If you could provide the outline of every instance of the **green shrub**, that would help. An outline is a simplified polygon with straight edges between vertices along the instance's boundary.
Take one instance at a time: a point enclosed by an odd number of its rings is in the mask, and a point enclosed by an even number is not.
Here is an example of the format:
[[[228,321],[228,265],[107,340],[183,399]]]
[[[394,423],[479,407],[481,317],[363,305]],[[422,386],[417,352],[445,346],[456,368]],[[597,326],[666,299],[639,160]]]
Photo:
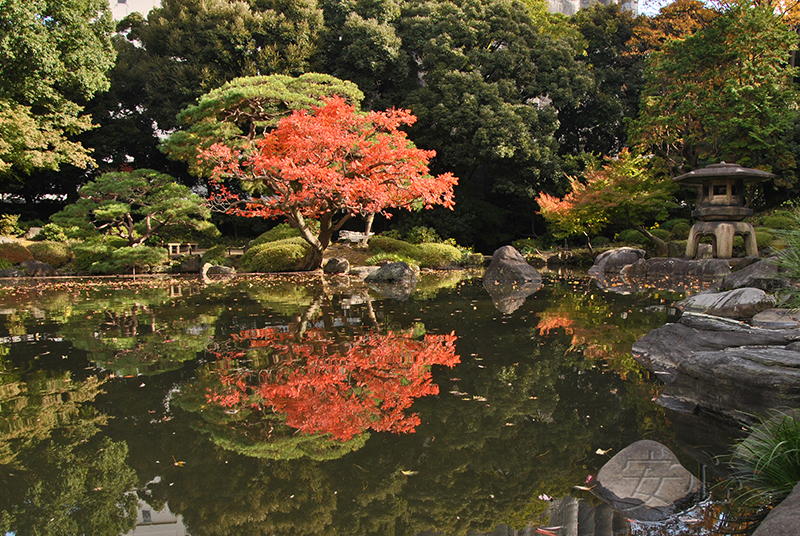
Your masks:
[[[765,216],[760,218],[759,225],[770,229],[783,230],[791,230],[797,228],[797,222],[793,220],[793,218],[785,216],[776,216]]]
[[[520,252],[522,253],[526,251],[533,252],[533,250],[539,249],[540,250],[545,249],[541,242],[535,239],[529,238],[524,238],[513,241],[511,245]]]
[[[219,244],[207,250],[202,256],[202,260],[204,263],[208,263],[220,265],[226,265],[230,262],[227,256],[228,247],[223,244]]]
[[[417,226],[410,229],[405,236],[405,241],[413,244],[432,243],[441,242],[441,239],[437,232],[432,228],[424,226]]]
[[[388,262],[404,262],[410,266],[417,266],[418,262],[414,259],[395,253],[378,253],[366,259],[365,264],[374,266]]]
[[[683,240],[688,239],[691,230],[691,226],[688,222],[682,221],[672,226],[670,233],[672,240]]]
[[[758,246],[760,248],[772,247],[776,240],[775,235],[771,232],[763,228],[755,228],[755,235]]]
[[[660,228],[656,228],[654,229],[650,229],[650,233],[659,238],[662,240],[667,241],[670,239],[670,233],[668,230]]]
[[[47,241],[33,242],[28,248],[35,260],[48,263],[55,269],[70,262],[74,257],[73,253],[70,247],[61,242]]]
[[[732,472],[737,483],[747,488],[746,498],[755,500],[761,503],[776,504],[788,496],[800,480],[800,419],[790,412],[774,411],[753,428],[749,436],[736,442],[733,451],[731,463]]]
[[[20,215],[16,214],[5,214],[0,216],[0,235],[11,236],[20,236],[23,232],[19,225],[19,221]]]
[[[429,268],[443,268],[460,263],[463,257],[462,252],[457,248],[448,244],[436,243],[423,243],[417,246],[417,251],[412,258],[418,259],[420,267]]]
[[[33,260],[33,256],[27,248],[17,243],[0,243],[0,259],[5,259],[13,265],[26,261]]]
[[[626,229],[619,233],[619,234],[616,240],[625,244],[640,245],[649,245],[651,241],[642,233],[634,229]]]
[[[674,218],[664,222],[659,225],[660,228],[665,229],[672,232],[675,226],[679,224],[685,224],[690,225],[690,221],[686,219],[682,218]]]
[[[290,226],[288,223],[281,223],[271,229],[260,235],[249,243],[249,247],[253,247],[262,244],[301,236],[299,230]]]
[[[369,241],[369,251],[376,253],[397,253],[401,255],[413,258],[417,248],[414,244],[380,235],[372,237]]]
[[[111,255],[110,264],[112,273],[128,273],[133,270],[146,272],[151,270],[155,266],[165,263],[168,259],[168,254],[167,250],[163,248],[143,246],[136,247],[125,247],[114,250]]]
[[[592,247],[597,248],[605,247],[609,245],[610,239],[604,236],[595,236],[591,241]]]
[[[310,250],[310,246],[302,238],[296,237],[256,245],[249,248],[240,261],[243,270],[251,272],[275,272],[300,270],[304,259]]]
[[[108,261],[113,251],[117,248],[118,244],[114,244],[113,241],[102,242],[93,240],[89,240],[75,245],[72,247],[74,256],[73,268],[78,271],[88,271],[94,264]],[[109,264],[108,271],[112,270]]]
[[[12,264],[8,261],[4,259],[0,259],[0,270],[5,270],[5,269],[13,267],[13,264]]]
[[[54,223],[48,223],[43,226],[39,236],[43,241],[60,242],[65,242],[68,238],[67,234],[63,228],[59,225]]]

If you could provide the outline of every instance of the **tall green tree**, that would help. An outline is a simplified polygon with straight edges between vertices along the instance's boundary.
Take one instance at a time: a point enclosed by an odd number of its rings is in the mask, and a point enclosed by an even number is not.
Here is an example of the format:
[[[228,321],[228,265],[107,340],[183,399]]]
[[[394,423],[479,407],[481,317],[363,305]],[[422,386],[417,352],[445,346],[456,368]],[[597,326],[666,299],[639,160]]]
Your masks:
[[[589,67],[595,82],[583,98],[574,106],[564,106],[559,111],[559,129],[557,133],[561,154],[580,155],[584,153],[605,154],[617,154],[627,143],[625,120],[637,117],[639,98],[643,84],[643,56],[634,53],[632,45],[634,36],[645,23],[627,10],[622,10],[618,4],[603,5],[594,2],[590,7],[580,10],[569,19],[569,23],[577,29],[584,38],[586,54],[579,59]]]
[[[404,2],[400,0],[321,0],[325,21],[320,58],[321,69],[337,77],[354,82],[366,95],[366,108],[381,109],[396,104],[399,92],[413,89],[413,80],[409,78],[411,59],[402,46],[403,41],[398,29]]]
[[[58,170],[63,163],[83,168],[93,163],[89,150],[71,137],[92,128],[91,118],[83,112],[85,103],[95,94],[108,88],[106,73],[113,65],[115,53],[110,40],[113,28],[108,2],[102,0],[4,0],[0,5],[0,187],[7,192],[18,190],[33,172],[40,169]]]
[[[177,127],[176,117],[180,110],[203,94],[236,77],[275,74],[300,74],[308,70],[310,58],[316,50],[319,32],[322,28],[322,13],[313,0],[163,0],[161,8],[153,9],[144,20],[139,14],[130,15],[117,28],[126,32],[132,46],[141,46],[148,71],[145,86],[144,104],[162,131]]]
[[[675,40],[665,45],[664,50],[651,54],[646,73],[646,86],[642,96],[640,115],[631,128],[632,139],[642,149],[662,156],[674,174],[723,160],[753,167],[761,167],[780,174],[784,180],[794,180],[795,157],[789,145],[788,135],[798,115],[797,104],[798,93],[792,81],[797,71],[788,65],[791,53],[797,46],[798,38],[769,6],[754,6],[743,3],[731,6],[707,26],[682,40]]]
[[[419,119],[410,134],[417,145],[437,150],[436,167],[453,170],[462,180],[457,196],[457,219],[443,234],[454,236],[462,243],[478,243],[481,237],[464,233],[465,229],[482,228],[487,234],[492,229],[506,229],[490,239],[494,244],[511,239],[514,234],[531,232],[532,221],[520,214],[533,214],[533,198],[540,189],[552,189],[561,179],[557,140],[558,112],[562,107],[576,105],[591,85],[592,79],[587,67],[577,59],[583,51],[581,35],[551,22],[552,14],[534,12],[527,4],[513,0],[456,0],[441,2],[411,0],[404,12],[400,25],[404,48],[414,60],[412,76],[420,82],[403,102]]]

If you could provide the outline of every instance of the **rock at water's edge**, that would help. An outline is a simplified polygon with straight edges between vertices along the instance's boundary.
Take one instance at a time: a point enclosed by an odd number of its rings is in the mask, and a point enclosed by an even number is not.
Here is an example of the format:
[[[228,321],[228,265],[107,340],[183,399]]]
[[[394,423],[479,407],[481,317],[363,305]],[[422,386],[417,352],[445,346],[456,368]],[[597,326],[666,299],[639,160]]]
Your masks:
[[[495,251],[492,256],[492,260],[483,277],[484,286],[505,283],[540,282],[542,278],[538,271],[532,266],[528,264],[524,257],[512,246],[503,246]]]
[[[623,247],[605,251],[597,256],[593,265],[587,272],[591,275],[599,275],[607,273],[618,273],[624,266],[633,264],[645,257],[645,250],[628,247]]]
[[[703,490],[702,483],[683,467],[669,448],[657,442],[649,440],[642,440],[630,445],[617,454],[602,467],[597,477],[596,493],[611,504],[617,510],[634,519],[645,521],[662,521],[698,502],[702,498]]]
[[[680,301],[675,304],[677,308],[683,311],[697,312],[710,315],[728,318],[751,318],[757,314],[776,305],[777,301],[775,297],[767,294],[763,290],[755,288],[740,288],[731,291],[719,292],[710,291],[697,294]]]

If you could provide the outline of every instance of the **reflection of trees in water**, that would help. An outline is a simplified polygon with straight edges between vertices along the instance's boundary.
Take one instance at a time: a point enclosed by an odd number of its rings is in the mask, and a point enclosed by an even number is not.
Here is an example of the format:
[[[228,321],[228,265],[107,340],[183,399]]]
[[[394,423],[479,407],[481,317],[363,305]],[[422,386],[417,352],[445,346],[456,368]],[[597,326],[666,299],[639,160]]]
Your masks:
[[[301,315],[297,315],[286,325],[244,330],[233,335],[226,348],[215,351],[217,360],[203,368],[192,385],[185,386],[176,404],[190,411],[202,410],[202,429],[209,431],[217,444],[250,455],[290,458],[305,455],[318,459],[340,456],[364,444],[366,431],[412,432],[419,423],[419,416],[405,413],[416,398],[438,393],[438,386],[431,381],[431,365],[456,365],[455,335],[415,336],[414,328],[382,332],[374,327],[366,327],[335,311],[329,298],[320,295]],[[376,319],[369,300],[364,300],[366,324],[374,324]]]
[[[636,340],[651,330],[664,324],[668,315],[643,310],[632,297],[620,297],[589,288],[576,287],[567,291],[558,288],[558,299],[549,300],[546,308],[536,314],[539,319],[537,327],[540,336],[546,336],[558,329],[571,336],[571,344],[570,351],[579,352],[589,366],[598,366],[598,362],[620,374],[624,378],[630,371],[638,371],[639,367],[630,355],[630,348]],[[630,307],[622,307],[616,302],[624,300]]]
[[[97,435],[107,418],[85,404],[93,401],[100,392],[101,382],[94,376],[80,382],[72,379],[70,373],[35,370],[25,374],[12,370],[0,370],[2,381],[0,385],[0,474],[4,474],[0,488],[0,533],[33,534],[121,534],[134,526],[136,499],[127,493],[136,486],[135,472],[126,464],[127,444]]]

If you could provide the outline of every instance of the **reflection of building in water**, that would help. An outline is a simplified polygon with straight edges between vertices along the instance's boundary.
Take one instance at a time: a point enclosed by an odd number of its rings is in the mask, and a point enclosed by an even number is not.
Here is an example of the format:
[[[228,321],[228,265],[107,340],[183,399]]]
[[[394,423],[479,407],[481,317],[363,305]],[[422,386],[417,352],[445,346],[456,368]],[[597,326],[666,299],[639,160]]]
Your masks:
[[[548,8],[551,13],[561,13],[565,15],[572,15],[580,9],[589,7],[595,0],[548,0],[549,7]],[[622,9],[630,11],[633,15],[638,15],[638,0],[600,0],[600,4],[608,5],[614,3],[620,4]]]
[[[182,515],[175,516],[166,505],[162,511],[156,511],[149,505],[143,501],[139,500],[136,526],[134,530],[124,536],[189,536],[182,521]]]

